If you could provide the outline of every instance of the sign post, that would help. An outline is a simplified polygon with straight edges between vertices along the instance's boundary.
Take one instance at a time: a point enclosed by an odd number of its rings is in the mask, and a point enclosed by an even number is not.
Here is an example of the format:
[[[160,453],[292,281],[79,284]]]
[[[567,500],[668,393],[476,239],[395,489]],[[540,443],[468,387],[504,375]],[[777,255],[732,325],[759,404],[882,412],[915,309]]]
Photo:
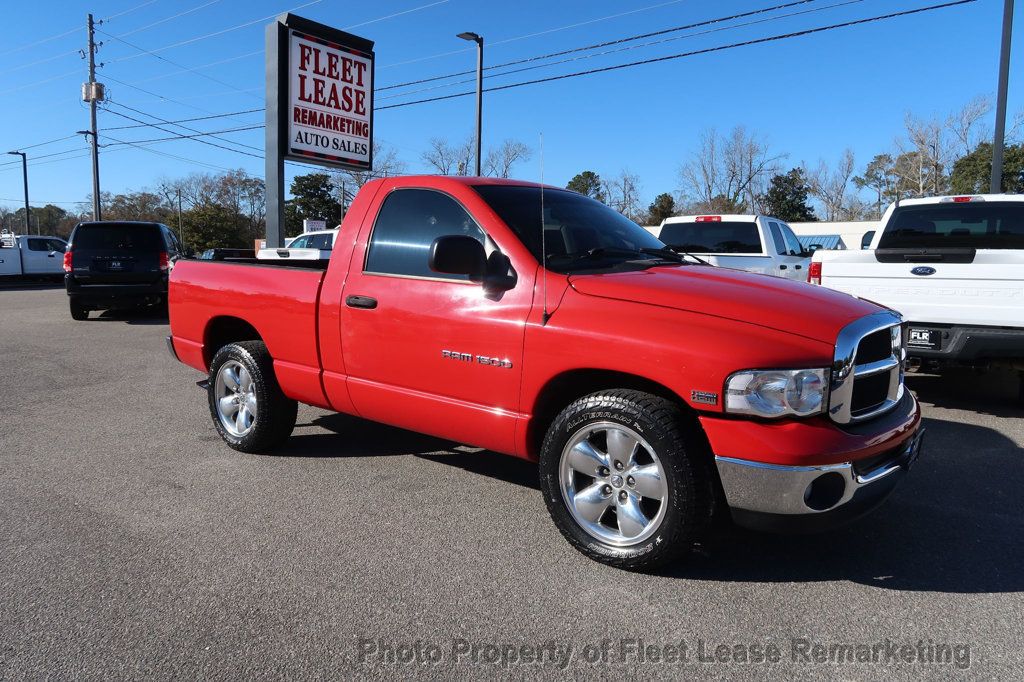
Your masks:
[[[283,246],[284,226],[284,163],[285,159],[337,168],[366,171],[372,170],[374,53],[371,41],[292,14],[284,14],[266,28],[266,144],[267,246],[274,249]]]

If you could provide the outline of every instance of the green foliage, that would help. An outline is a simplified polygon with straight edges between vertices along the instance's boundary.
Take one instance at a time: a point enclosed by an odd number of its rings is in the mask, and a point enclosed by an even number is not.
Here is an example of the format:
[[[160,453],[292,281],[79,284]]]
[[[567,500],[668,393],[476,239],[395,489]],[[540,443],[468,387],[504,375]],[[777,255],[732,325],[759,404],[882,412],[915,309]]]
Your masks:
[[[958,194],[988,193],[990,189],[991,180],[993,144],[983,141],[971,153],[955,162],[950,180],[952,192]],[[1002,181],[1002,192],[1024,193],[1024,144],[1004,146],[1004,161]]]
[[[572,178],[566,186],[567,189],[571,190],[603,202],[606,200],[601,179],[597,173],[589,170],[585,170]]]
[[[802,222],[813,221],[817,219],[812,208],[808,205],[808,198],[810,190],[803,172],[802,168],[794,168],[785,174],[778,174],[772,177],[769,187],[765,194],[760,197],[760,202],[764,213],[788,222]]]
[[[286,233],[291,236],[301,233],[303,219],[324,220],[331,228],[341,222],[341,208],[329,174],[323,173],[312,173],[295,177],[290,188],[293,199],[286,204],[285,213]]]
[[[652,225],[660,225],[664,219],[675,215],[676,211],[675,201],[672,195],[667,193],[663,193],[658,195],[650,205],[648,209],[647,224]]]
[[[183,215],[183,231],[187,247],[198,253],[210,248],[252,248],[252,241],[247,241],[248,237],[244,218],[228,207],[216,204],[207,204],[195,207]]]

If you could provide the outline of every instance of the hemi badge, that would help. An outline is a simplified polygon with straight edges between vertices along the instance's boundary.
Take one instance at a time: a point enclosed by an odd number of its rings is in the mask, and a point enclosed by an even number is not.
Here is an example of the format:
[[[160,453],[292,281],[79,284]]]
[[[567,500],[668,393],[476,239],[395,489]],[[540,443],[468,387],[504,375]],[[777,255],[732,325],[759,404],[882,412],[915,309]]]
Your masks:
[[[718,401],[718,393],[693,390],[691,393],[691,400],[694,402],[713,405],[716,405]]]

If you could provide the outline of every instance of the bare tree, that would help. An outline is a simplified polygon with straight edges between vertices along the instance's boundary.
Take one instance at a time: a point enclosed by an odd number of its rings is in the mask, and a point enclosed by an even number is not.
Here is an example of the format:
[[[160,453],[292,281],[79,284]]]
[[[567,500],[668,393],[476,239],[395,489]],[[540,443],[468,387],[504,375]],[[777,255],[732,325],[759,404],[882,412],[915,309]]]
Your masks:
[[[896,171],[900,176],[900,188],[913,196],[939,195],[945,190],[947,183],[945,171],[950,155],[945,127],[937,120],[925,121],[914,117],[908,113],[905,119],[907,139],[896,142],[902,153],[900,157],[904,162],[897,159]]]
[[[762,194],[772,176],[779,171],[779,162],[785,155],[772,153],[767,143],[742,126],[736,126],[728,137],[720,136],[713,127],[702,132],[699,147],[690,160],[681,167],[680,176],[684,192],[696,206],[729,206],[751,210],[756,207],[757,197]]]
[[[855,167],[855,158],[852,150],[846,149],[834,169],[830,169],[828,165],[824,160],[820,161],[818,167],[813,170],[804,170],[810,182],[810,190],[812,195],[821,202],[827,221],[835,221],[847,219],[850,212],[847,208],[847,192]]]
[[[475,154],[475,136],[470,136],[463,144],[455,146],[449,144],[448,139],[436,137],[430,140],[430,148],[421,155],[422,160],[439,174],[444,175],[468,175],[471,171]]]
[[[373,162],[374,170],[370,171],[354,170],[341,171],[334,181],[339,187],[344,183],[347,193],[354,193],[369,181],[375,178],[399,175],[405,172],[406,164],[399,157],[396,149],[378,140],[373,141]]]
[[[603,193],[606,198],[607,204],[628,218],[640,223],[644,222],[646,215],[640,200],[640,184],[639,177],[627,170],[623,170],[614,180],[604,182]]]
[[[974,98],[958,111],[953,113],[947,118],[946,126],[955,138],[959,147],[957,156],[966,156],[973,152],[979,143],[990,136],[986,126],[982,125],[982,121],[992,110],[991,99],[987,96],[981,95]]]
[[[525,144],[519,141],[507,138],[498,148],[489,150],[486,158],[483,171],[485,175],[509,179],[512,168],[517,162],[529,160],[533,151]]]

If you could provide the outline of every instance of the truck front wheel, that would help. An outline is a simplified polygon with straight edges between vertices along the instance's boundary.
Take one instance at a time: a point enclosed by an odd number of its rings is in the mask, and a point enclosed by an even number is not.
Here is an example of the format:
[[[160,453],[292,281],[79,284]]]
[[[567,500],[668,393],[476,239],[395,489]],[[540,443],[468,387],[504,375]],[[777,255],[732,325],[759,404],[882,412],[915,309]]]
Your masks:
[[[281,390],[274,375],[272,359],[263,341],[246,341],[223,346],[211,361],[208,390],[209,406],[215,427],[225,442],[234,449],[249,453],[267,452],[282,444],[292,432],[297,418],[297,402],[286,397]]]
[[[650,570],[678,559],[688,553],[708,527],[712,514],[713,486],[706,446],[676,405],[660,397],[632,390],[607,390],[587,396],[572,403],[557,416],[547,432],[540,455],[541,486],[548,509],[559,530],[576,549],[591,558],[626,570]]]

